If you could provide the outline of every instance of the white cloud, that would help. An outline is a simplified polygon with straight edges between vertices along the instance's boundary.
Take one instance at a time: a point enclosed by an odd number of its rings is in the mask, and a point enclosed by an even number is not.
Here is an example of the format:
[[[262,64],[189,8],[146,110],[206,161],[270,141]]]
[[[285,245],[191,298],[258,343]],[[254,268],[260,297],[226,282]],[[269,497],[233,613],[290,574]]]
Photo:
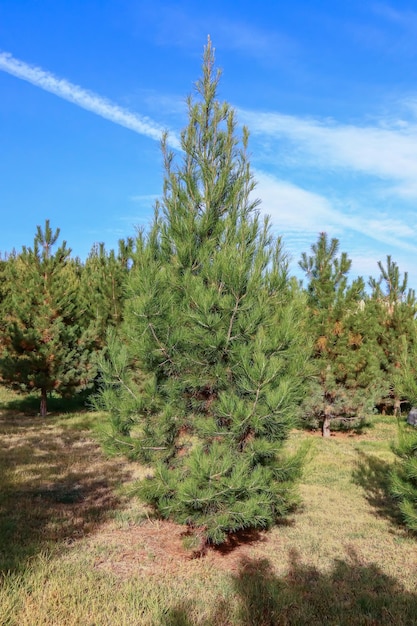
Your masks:
[[[360,126],[338,123],[333,120],[317,120],[276,113],[239,112],[239,119],[248,125],[254,142],[262,154],[262,170],[279,171],[286,181],[258,170],[255,175],[259,182],[257,193],[262,198],[264,211],[271,214],[273,224],[284,237],[288,249],[296,262],[300,257],[301,251],[309,251],[321,230],[339,239],[352,258],[352,275],[379,275],[377,260],[384,261],[387,254],[391,254],[403,272],[408,271],[411,284],[417,284],[417,272],[414,261],[417,255],[417,219],[413,204],[417,197],[417,106],[414,98],[399,103],[399,110],[407,112],[406,119],[397,116]],[[298,185],[304,172],[306,185]],[[283,157],[277,161],[277,145]],[[293,176],[293,171],[298,184],[288,182]]]
[[[373,215],[369,218],[344,213],[336,207],[325,197],[260,171],[255,171],[255,177],[258,183],[255,194],[261,198],[263,210],[270,215],[274,225],[280,232],[299,237],[305,238],[306,234],[325,231],[333,236],[337,236],[342,232],[352,231],[373,240],[408,251],[415,255],[417,254],[417,245],[404,239],[413,237],[415,232],[407,223],[399,219],[394,219],[388,215],[380,213],[377,218]]]
[[[341,168],[357,173],[382,179],[386,182],[385,191],[405,197],[417,196],[417,125],[400,119],[390,123],[373,126],[361,126],[338,124],[331,120],[314,120],[276,113],[264,113],[240,111],[239,118],[249,126],[251,133],[267,139],[286,139],[298,149],[294,156],[299,166],[301,160],[310,167],[323,168]]]
[[[388,235],[392,241],[392,237],[413,237],[415,234],[415,230],[410,225],[399,220],[393,219],[387,216],[383,216],[378,219],[370,219],[366,221],[366,225],[369,230],[368,232],[377,233],[384,236],[384,237]]]
[[[370,276],[379,277],[378,260],[385,262],[386,254],[391,254],[402,272],[408,271],[411,284],[416,284],[417,278],[414,261],[417,254],[417,246],[412,243],[415,230],[399,219],[395,219],[386,214],[380,213],[378,219],[374,217],[369,218],[347,215],[337,208],[325,197],[309,191],[258,170],[254,174],[259,183],[254,194],[262,200],[261,210],[270,215],[272,228],[278,234],[283,236],[285,247],[292,261],[292,271],[300,278],[304,278],[298,264],[302,252],[310,253],[312,244],[316,242],[320,231],[325,231],[332,237],[337,237],[341,242],[341,250],[347,251],[352,262],[351,277],[363,276],[366,282]]]
[[[65,79],[59,78],[48,72],[38,67],[30,65],[13,57],[10,53],[2,52],[0,56],[0,70],[26,81],[57,96],[106,119],[129,129],[137,133],[159,141],[165,129],[148,117],[141,116],[117,105],[103,97],[70,82]],[[179,148],[179,142],[176,136],[170,133],[169,142],[172,147]]]
[[[273,176],[259,170],[254,170],[254,174],[258,184],[255,190],[255,195],[260,197],[262,201],[262,209],[270,215],[274,226],[283,232],[317,233],[324,229],[322,225],[335,226],[334,212],[329,201],[323,196],[301,188],[287,181],[280,180]]]

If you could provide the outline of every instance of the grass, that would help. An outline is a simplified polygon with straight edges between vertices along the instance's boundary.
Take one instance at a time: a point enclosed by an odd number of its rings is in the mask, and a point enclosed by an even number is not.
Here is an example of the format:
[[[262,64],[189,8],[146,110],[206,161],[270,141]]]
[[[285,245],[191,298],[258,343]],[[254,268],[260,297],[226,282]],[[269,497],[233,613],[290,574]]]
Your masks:
[[[173,626],[376,625],[407,625],[415,623],[417,612],[416,539],[400,525],[396,509],[387,492],[387,475],[395,459],[389,444],[396,436],[396,423],[390,418],[375,418],[372,428],[357,436],[340,435],[327,441],[303,432],[293,432],[288,446],[293,449],[305,438],[312,440],[312,450],[301,486],[303,506],[286,521],[268,532],[236,537],[226,549],[209,552],[203,559],[190,559],[187,550],[188,539],[175,524],[159,521],[140,502],[125,497],[130,482],[143,469],[119,459],[104,459],[93,433],[104,417],[63,405],[43,419],[36,415],[29,401],[19,405],[19,399],[1,390],[0,399],[0,623],[8,626],[67,625]]]

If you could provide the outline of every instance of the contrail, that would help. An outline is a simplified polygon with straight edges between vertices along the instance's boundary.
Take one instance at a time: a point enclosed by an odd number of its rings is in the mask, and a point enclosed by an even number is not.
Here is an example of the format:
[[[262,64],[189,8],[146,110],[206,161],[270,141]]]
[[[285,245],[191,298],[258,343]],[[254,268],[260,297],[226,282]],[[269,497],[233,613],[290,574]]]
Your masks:
[[[165,129],[146,116],[141,116],[117,105],[99,95],[87,90],[64,79],[58,78],[52,74],[38,67],[30,65],[13,57],[10,53],[0,52],[0,69],[16,77],[26,81],[57,96],[75,104],[110,121],[153,139],[159,141]],[[167,139],[171,147],[178,149],[180,145],[177,137],[170,133]]]

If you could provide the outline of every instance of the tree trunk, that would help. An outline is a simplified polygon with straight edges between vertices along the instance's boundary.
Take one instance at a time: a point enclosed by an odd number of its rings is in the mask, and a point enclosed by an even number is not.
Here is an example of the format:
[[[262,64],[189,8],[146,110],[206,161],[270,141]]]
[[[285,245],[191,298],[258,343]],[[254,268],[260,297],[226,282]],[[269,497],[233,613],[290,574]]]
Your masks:
[[[330,429],[331,418],[329,414],[326,413],[323,420],[322,425],[322,436],[325,437],[330,437],[331,432]]]
[[[41,391],[40,411],[40,417],[45,417],[47,414],[47,392],[45,388],[42,388]]]

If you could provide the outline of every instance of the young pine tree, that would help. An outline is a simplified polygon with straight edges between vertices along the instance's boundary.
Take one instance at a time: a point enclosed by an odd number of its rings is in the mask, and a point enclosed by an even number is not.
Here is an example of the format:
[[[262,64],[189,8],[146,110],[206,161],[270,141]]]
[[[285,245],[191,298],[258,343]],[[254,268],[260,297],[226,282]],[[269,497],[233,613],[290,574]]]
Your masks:
[[[12,252],[12,254],[4,257],[0,256],[0,345],[1,347],[2,327],[3,329],[4,317],[5,317],[3,309],[7,294],[10,290],[10,286],[7,277],[7,271],[8,263],[12,262],[14,255]]]
[[[410,403],[414,382],[417,377],[417,369],[415,363],[417,352],[417,331],[415,318],[417,311],[417,304],[414,290],[408,288],[408,277],[406,272],[402,277],[398,266],[388,254],[385,267],[382,262],[377,262],[381,273],[377,281],[371,277],[369,281],[372,293],[369,303],[377,328],[377,343],[381,372],[388,384],[388,388],[379,402],[383,409],[393,410],[394,414],[399,415],[402,402]]]
[[[84,306],[86,324],[91,323],[95,328],[100,348],[105,344],[107,327],[118,327],[122,320],[127,278],[132,259],[133,239],[119,240],[117,253],[113,250],[107,251],[103,243],[93,247],[82,269],[81,275],[80,296]]]
[[[417,533],[417,433],[416,429],[403,423],[399,423],[399,439],[397,444],[392,447],[397,456],[397,462],[391,473],[391,492],[398,504],[399,510],[405,524],[413,532]],[[401,375],[396,376],[397,382],[395,387],[398,397],[406,399],[410,406],[417,406],[417,376],[415,364],[416,350],[416,344],[410,345],[404,340],[401,363]]]
[[[388,255],[385,268],[381,262],[378,263],[381,272],[378,282],[370,278],[370,285],[373,289],[372,300],[380,326],[379,339],[381,350],[381,368],[390,383],[389,392],[383,399],[383,405],[388,408],[392,406],[398,417],[403,401],[410,406],[417,406],[417,332],[415,316],[417,310],[414,290],[407,289],[407,273],[402,278],[397,265]],[[406,526],[415,533],[417,532],[417,433],[415,429],[404,424],[399,424],[399,441],[393,448],[398,460],[391,474],[391,493],[398,503],[400,513]]]
[[[214,70],[213,50],[209,41],[205,52],[202,77],[197,84],[198,100],[188,99],[189,124],[181,135],[182,155],[179,166],[163,141],[165,175],[163,196],[150,231],[138,235],[133,267],[128,278],[128,296],[121,344],[111,340],[103,367],[104,386],[100,402],[111,412],[112,430],[111,444],[152,464],[152,475],[140,485],[140,493],[165,517],[189,525],[204,541],[220,544],[229,533],[245,528],[267,528],[296,502],[294,482],[300,471],[301,456],[287,457],[282,450],[303,392],[307,343],[300,327],[300,304],[292,296],[279,240],[273,241],[267,220],[261,220],[252,196],[254,185],[246,151],[248,135],[245,129],[241,142],[236,133],[235,113],[228,104],[217,101],[219,73]]]
[[[412,532],[417,532],[417,433],[412,431],[408,427],[402,426],[400,429],[398,444],[393,448],[398,458],[398,462],[391,474],[391,493],[398,503],[399,509],[405,524]]]
[[[355,279],[349,286],[347,277],[352,263],[345,252],[338,256],[339,243],[337,239],[329,240],[326,233],[321,233],[317,242],[312,247],[312,255],[303,254],[299,265],[307,275],[308,282],[307,291],[310,315],[309,329],[315,343],[313,359],[318,371],[318,378],[303,406],[305,418],[312,423],[318,423],[321,427],[323,436],[330,436],[331,421],[350,427],[358,425],[363,417],[373,409],[384,388],[376,349],[375,324],[370,310],[365,303],[364,284],[362,278]]]
[[[64,241],[53,254],[52,250],[59,236],[59,229],[53,232],[47,219],[44,230],[38,225],[33,247],[23,247],[22,252],[9,258],[5,266],[5,275],[8,288],[2,305],[3,319],[0,343],[0,381],[23,391],[39,390],[41,395],[40,412],[42,416],[46,415],[48,392],[55,391],[63,395],[74,393],[89,386],[93,375],[91,357],[93,338],[89,330],[83,327],[80,321],[81,316],[78,304],[79,274],[77,266],[70,260],[70,252]]]

